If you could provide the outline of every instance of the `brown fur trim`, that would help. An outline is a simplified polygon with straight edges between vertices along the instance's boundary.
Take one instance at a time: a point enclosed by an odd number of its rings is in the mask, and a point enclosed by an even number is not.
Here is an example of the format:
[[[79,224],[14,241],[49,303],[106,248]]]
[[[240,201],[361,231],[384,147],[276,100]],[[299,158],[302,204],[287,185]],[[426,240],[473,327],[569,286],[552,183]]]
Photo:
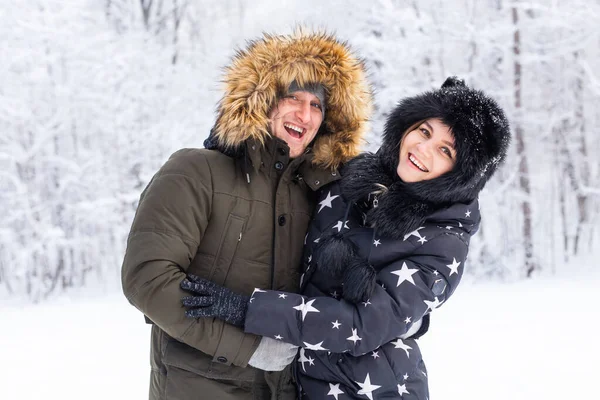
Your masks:
[[[301,27],[294,34],[277,36],[266,34],[260,39],[250,43],[247,49],[238,51],[224,75],[225,93],[218,106],[219,111],[214,130],[215,136],[221,145],[235,149],[250,137],[263,143],[268,135],[268,113],[279,97],[289,86],[295,79],[300,85],[311,82],[321,83],[326,88],[327,94],[326,114],[323,122],[325,133],[321,130],[315,141],[313,148],[315,164],[334,169],[358,154],[372,109],[372,91],[366,77],[367,73],[363,61],[354,55],[347,44],[326,33],[305,32]]]

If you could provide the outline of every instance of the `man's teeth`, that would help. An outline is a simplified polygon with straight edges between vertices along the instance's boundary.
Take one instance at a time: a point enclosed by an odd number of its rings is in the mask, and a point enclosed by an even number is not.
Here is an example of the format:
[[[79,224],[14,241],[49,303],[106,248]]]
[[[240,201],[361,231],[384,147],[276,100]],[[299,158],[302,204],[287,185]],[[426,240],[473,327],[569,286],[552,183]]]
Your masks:
[[[291,129],[295,131],[300,135],[303,133],[304,129],[302,128],[289,123],[284,123],[284,127]]]
[[[410,161],[414,164],[421,170],[424,172],[429,172],[415,157],[411,154],[409,157]]]

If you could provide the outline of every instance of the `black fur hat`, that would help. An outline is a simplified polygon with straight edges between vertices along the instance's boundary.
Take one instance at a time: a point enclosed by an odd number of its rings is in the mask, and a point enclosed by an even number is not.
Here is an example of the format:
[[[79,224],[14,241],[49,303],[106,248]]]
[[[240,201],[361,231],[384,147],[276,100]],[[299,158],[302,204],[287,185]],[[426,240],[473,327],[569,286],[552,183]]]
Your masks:
[[[457,156],[457,161],[453,170],[437,178],[409,184],[416,193],[426,193],[425,198],[433,203],[447,203],[471,201],[475,198],[505,158],[511,137],[509,125],[504,112],[496,102],[481,91],[469,88],[464,82],[456,77],[448,77],[439,90],[430,91],[402,100],[391,113],[386,122],[382,145],[378,153],[387,168],[395,172],[399,159],[399,147],[404,134],[408,128],[419,121],[431,118],[438,118],[451,128],[454,137]]]

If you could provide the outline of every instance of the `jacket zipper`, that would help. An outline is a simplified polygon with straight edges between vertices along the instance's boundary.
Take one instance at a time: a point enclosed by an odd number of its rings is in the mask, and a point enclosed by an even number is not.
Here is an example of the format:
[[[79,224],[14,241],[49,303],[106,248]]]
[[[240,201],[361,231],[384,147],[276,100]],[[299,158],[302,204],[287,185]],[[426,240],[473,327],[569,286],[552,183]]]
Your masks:
[[[273,225],[272,246],[272,252],[271,273],[271,282],[270,289],[274,291],[274,283],[275,263],[275,251],[276,251],[275,247],[276,241],[275,239],[277,226],[276,219],[276,203],[273,203],[274,208],[273,215]],[[276,193],[275,196],[276,198]]]
[[[279,179],[278,177],[273,194],[273,216],[272,220],[273,224],[272,245],[272,250],[271,273],[271,282],[270,289],[274,291],[274,281],[275,267],[275,263],[276,255],[275,257],[276,247],[277,221],[277,208],[276,210],[277,202],[277,191],[279,183]]]

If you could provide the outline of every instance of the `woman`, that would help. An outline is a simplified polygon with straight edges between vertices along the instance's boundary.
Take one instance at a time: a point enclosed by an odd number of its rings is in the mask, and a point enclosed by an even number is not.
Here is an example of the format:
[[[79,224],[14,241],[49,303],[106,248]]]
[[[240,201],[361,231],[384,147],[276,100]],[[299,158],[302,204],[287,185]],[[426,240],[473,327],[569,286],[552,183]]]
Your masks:
[[[477,195],[504,159],[510,139],[509,127],[502,109],[484,93],[469,88],[457,78],[448,78],[440,89],[402,100],[387,120],[382,146],[376,154],[364,154],[350,161],[344,168],[340,180],[324,188],[305,241],[304,269],[301,281],[301,295],[256,289],[251,298],[243,297],[195,276],[183,281],[182,288],[197,294],[183,299],[189,317],[213,316],[244,327],[246,332],[278,339],[301,347],[296,365],[297,378],[302,398],[383,398],[428,399],[427,374],[416,339],[426,332],[430,313],[452,295],[462,275],[470,237],[478,230],[480,219]]]

